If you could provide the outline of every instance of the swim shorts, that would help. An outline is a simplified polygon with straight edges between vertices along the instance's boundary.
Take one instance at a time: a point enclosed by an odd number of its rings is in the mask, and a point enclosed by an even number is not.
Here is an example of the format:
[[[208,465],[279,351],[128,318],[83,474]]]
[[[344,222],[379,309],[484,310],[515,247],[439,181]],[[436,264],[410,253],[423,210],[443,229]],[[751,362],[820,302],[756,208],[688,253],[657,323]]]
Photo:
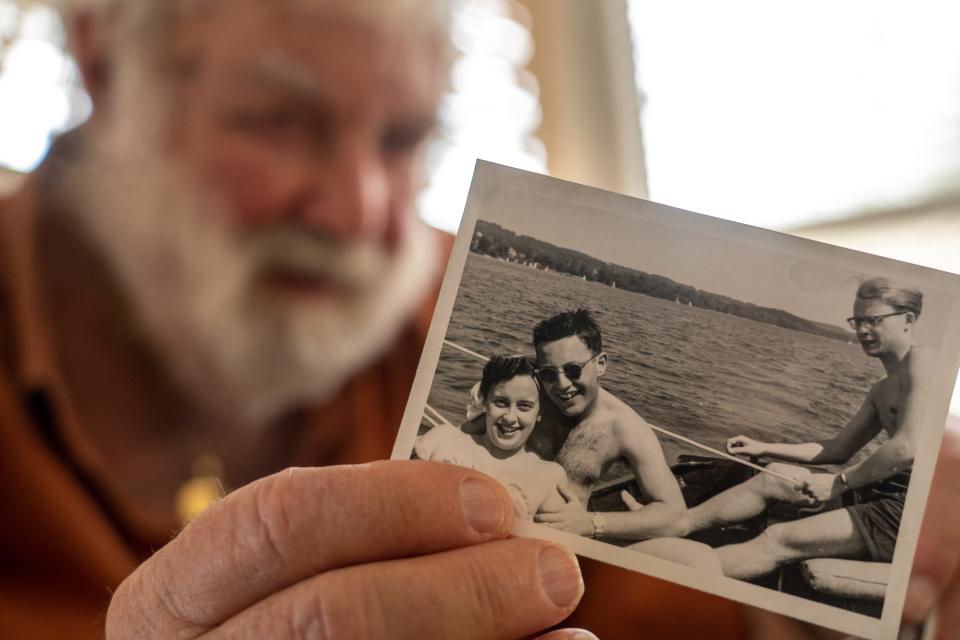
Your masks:
[[[889,479],[860,491],[861,501],[847,508],[855,525],[865,542],[871,559],[878,562],[890,562],[893,556],[910,476],[910,470],[899,473]]]

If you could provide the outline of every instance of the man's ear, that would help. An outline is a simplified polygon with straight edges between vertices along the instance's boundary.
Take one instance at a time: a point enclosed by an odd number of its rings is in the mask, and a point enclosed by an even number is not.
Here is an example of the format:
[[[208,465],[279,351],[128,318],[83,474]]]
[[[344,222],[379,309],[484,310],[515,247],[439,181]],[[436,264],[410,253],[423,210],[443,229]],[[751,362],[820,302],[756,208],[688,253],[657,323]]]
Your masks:
[[[601,352],[596,359],[598,373],[598,377],[604,375],[607,363],[607,355],[605,352]]]
[[[85,87],[93,103],[93,117],[103,109],[108,92],[110,77],[108,24],[105,16],[92,10],[79,9],[68,14],[64,26],[67,32],[71,51],[74,57],[84,82]]]

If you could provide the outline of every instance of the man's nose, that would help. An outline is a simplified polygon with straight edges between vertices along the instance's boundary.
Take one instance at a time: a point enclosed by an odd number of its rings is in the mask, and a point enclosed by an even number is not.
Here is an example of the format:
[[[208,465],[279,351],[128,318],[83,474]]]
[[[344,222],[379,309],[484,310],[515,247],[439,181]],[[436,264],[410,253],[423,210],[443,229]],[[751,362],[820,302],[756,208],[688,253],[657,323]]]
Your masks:
[[[311,182],[310,192],[301,210],[302,221],[319,232],[340,240],[367,240],[380,241],[386,236],[389,216],[389,185],[386,170],[376,150],[365,144],[357,142],[345,142],[316,163]]]

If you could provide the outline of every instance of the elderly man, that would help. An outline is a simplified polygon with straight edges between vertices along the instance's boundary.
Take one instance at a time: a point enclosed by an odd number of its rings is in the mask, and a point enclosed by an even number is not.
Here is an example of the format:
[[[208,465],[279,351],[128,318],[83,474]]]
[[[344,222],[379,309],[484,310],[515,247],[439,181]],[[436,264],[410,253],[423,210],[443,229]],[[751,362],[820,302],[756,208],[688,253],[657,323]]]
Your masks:
[[[517,637],[541,632],[573,612],[584,590],[575,557],[552,543],[509,538],[511,502],[500,486],[476,472],[419,461],[340,466],[387,456],[416,366],[447,241],[421,228],[410,211],[420,152],[444,88],[448,61],[445,1],[439,0],[137,0],[106,0],[69,13],[70,33],[95,109],[90,123],[59,140],[44,164],[0,211],[0,480],[5,514],[0,539],[0,637],[104,637],[110,638],[285,637]],[[732,604],[586,562],[584,576],[594,587],[571,619],[614,637],[646,630],[654,637],[734,636],[743,630]],[[949,582],[957,534],[943,518],[930,527],[932,539],[951,541],[930,552],[930,605]],[[233,491],[179,531],[176,509],[220,484]]]

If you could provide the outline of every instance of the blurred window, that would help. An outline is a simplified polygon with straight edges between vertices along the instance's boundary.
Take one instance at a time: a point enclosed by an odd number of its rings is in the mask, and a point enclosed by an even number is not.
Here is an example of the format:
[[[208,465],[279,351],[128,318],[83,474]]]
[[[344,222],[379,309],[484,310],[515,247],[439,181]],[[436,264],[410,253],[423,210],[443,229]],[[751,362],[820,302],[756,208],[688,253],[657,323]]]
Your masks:
[[[52,136],[81,122],[89,115],[90,103],[82,88],[76,67],[64,51],[65,39],[57,14],[49,8],[6,0],[0,0],[0,167],[22,172],[33,169],[46,152]]]
[[[453,70],[451,90],[442,104],[440,132],[427,151],[428,182],[417,203],[424,218],[434,226],[456,231],[477,157],[543,173],[546,169],[546,155],[543,145],[533,134],[540,123],[541,114],[536,81],[525,68],[533,50],[528,14],[515,0],[458,0],[454,14],[453,43],[458,54]],[[45,154],[53,135],[81,123],[90,114],[90,102],[82,88],[75,65],[65,51],[65,38],[57,16],[51,9],[23,1],[0,0],[0,167],[22,172],[32,170]]]
[[[920,202],[960,191],[960,6],[956,0],[844,0],[811,0],[787,3],[758,0],[672,0],[629,0],[629,14],[635,42],[637,82],[643,97],[642,121],[651,198],[671,205],[771,228],[787,228]]]
[[[460,0],[456,5],[453,27],[453,42],[457,55],[452,74],[451,91],[445,98],[440,114],[441,132],[428,152],[429,184],[419,199],[419,208],[426,221],[445,230],[456,231],[459,224],[476,160],[480,158],[532,171],[546,173],[546,151],[541,141],[533,135],[541,121],[538,85],[534,77],[525,68],[534,50],[527,11],[514,0]]]

